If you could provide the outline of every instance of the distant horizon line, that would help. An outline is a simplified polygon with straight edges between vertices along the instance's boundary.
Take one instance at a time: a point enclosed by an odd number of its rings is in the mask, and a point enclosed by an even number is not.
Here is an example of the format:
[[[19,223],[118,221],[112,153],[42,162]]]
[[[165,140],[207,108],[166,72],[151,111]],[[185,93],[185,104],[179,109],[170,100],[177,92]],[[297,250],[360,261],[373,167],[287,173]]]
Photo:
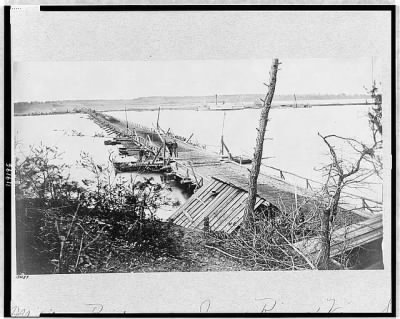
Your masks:
[[[211,97],[215,97],[216,95],[221,97],[226,96],[234,97],[235,96],[253,96],[265,95],[265,93],[240,93],[236,94],[218,94],[196,95],[158,95],[144,96],[128,98],[119,98],[115,99],[109,98],[85,98],[71,99],[49,100],[35,100],[15,101],[14,104],[21,103],[44,103],[68,101],[76,102],[83,101],[130,101],[139,99],[162,98],[192,98]],[[350,96],[358,96],[369,97],[368,93],[303,93],[299,94],[296,94],[296,98],[300,97],[311,96],[325,97],[330,96],[340,97],[341,96],[345,97]],[[282,97],[289,96],[294,97],[294,93],[288,93],[284,94],[280,94],[274,96],[276,97]]]

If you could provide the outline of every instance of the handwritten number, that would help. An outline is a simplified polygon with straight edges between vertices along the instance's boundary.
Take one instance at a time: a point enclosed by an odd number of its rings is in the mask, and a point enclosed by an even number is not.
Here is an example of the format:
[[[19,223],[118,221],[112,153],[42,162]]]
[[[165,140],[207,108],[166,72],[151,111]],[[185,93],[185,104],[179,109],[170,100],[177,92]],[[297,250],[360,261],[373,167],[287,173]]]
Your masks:
[[[29,317],[30,315],[30,311],[29,309],[21,308],[17,306],[13,306],[11,309],[11,316],[14,317]]]
[[[5,168],[5,184],[7,187],[11,187],[12,183],[12,168],[11,163],[6,163]]]

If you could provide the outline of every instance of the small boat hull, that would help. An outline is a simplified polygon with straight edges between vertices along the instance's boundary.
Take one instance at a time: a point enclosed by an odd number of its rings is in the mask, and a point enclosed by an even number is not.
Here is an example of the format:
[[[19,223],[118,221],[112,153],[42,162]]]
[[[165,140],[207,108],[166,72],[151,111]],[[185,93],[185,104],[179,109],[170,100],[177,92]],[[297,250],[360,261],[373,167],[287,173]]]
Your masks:
[[[120,144],[116,141],[110,140],[106,140],[105,142],[104,140],[104,145],[115,145]]]
[[[249,158],[233,157],[232,156],[232,160],[237,163],[242,164],[251,164],[252,162],[253,161]]]
[[[158,163],[144,163],[140,162],[134,163],[122,163],[114,162],[114,168],[115,168],[117,172],[125,172],[146,171],[160,171],[162,167],[163,168],[164,164],[162,162]]]

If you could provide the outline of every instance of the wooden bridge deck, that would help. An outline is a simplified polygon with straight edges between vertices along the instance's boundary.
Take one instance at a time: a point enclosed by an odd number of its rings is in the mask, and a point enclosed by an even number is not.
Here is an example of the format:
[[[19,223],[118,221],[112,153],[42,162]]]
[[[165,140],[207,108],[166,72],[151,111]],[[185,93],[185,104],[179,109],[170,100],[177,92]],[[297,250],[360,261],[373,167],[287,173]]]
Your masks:
[[[213,178],[218,179],[237,188],[247,191],[248,187],[249,166],[242,166],[234,162],[228,160],[218,162],[194,164],[189,161],[178,161],[171,165],[174,172],[180,177],[189,178],[194,181],[203,179],[204,183],[212,181]],[[310,197],[312,193],[302,188],[296,187],[284,181],[277,178],[261,174],[260,173],[258,180],[258,192],[259,196],[267,200],[274,205],[277,206],[283,203],[289,207],[295,203],[296,191],[298,199],[301,196],[306,197]]]
[[[221,159],[221,156],[203,149],[198,146],[176,139],[178,146],[178,155],[171,164],[172,174],[180,179],[182,183],[189,183],[196,186],[198,190],[187,203],[183,206],[172,216],[176,223],[188,228],[199,228],[205,217],[210,217],[210,228],[230,232],[241,222],[247,195],[249,170],[250,166],[238,164],[227,159]],[[312,190],[292,185],[281,178],[267,175],[261,173],[258,178],[258,196],[257,205],[269,203],[277,207],[292,208],[316,195]],[[158,131],[129,122],[130,132],[126,128],[126,124],[110,117],[106,117],[102,114],[89,112],[90,116],[100,125],[106,128],[108,132],[117,134],[121,136],[132,138],[131,147],[144,146],[155,154],[164,144],[164,140],[173,138],[162,130]],[[381,217],[373,215],[365,210],[347,206],[343,203],[343,208],[361,216],[361,220],[367,219],[366,223],[355,227],[351,234],[355,234],[353,244],[357,245],[382,235],[382,222]],[[357,236],[362,230],[370,225],[369,220],[373,221],[380,220],[380,222],[372,223],[372,227],[378,227],[376,231],[367,235]],[[333,255],[340,250],[340,239],[344,231],[340,231],[336,233],[339,241],[332,251]],[[307,250],[311,250],[316,247],[317,238],[314,243],[308,242]],[[231,199],[236,204],[230,203]]]
[[[132,146],[139,144],[144,147],[155,153],[157,152],[158,148],[162,147],[164,143],[163,139],[172,139],[171,136],[162,135],[154,129],[149,128],[135,123],[128,122],[128,130],[126,124],[110,116],[106,116],[103,114],[88,111],[88,114],[93,121],[104,129],[110,134],[115,134],[119,136],[124,136],[132,139]],[[219,155],[211,153],[195,145],[190,144],[178,139],[176,139],[178,146],[178,152],[179,160],[186,161],[184,160],[200,161],[219,160]],[[129,145],[128,141],[123,143]]]
[[[383,226],[382,215],[380,214],[372,218],[367,219],[361,222],[337,229],[332,233],[331,240],[330,257],[334,257],[358,247],[382,238],[383,236]],[[293,246],[299,250],[305,255],[314,260],[318,260],[321,249],[321,241],[317,238],[313,238],[295,243]]]

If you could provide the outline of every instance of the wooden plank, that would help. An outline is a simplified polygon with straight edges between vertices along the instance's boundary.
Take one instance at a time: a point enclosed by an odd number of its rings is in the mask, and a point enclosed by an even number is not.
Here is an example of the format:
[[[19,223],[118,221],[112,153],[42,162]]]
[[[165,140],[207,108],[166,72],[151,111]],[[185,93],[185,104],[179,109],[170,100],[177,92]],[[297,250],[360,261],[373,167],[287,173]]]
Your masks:
[[[217,183],[214,187],[205,192],[201,198],[205,205],[204,204],[197,201],[194,202],[193,206],[192,206],[188,209],[190,212],[190,214],[194,220],[196,220],[198,215],[201,214],[202,211],[208,207],[210,202],[215,198],[212,194],[211,196],[211,191],[216,191],[220,192],[221,191],[225,188],[225,184],[219,184]],[[189,223],[182,223],[184,224],[180,224],[183,226],[187,225]]]
[[[362,233],[366,231],[368,229],[377,229],[381,227],[382,227],[382,221],[381,217],[377,217],[377,218],[370,219],[360,222],[356,224],[349,225],[333,231],[331,242],[332,241],[336,240],[336,238],[343,238],[351,236],[357,236],[357,233],[361,232]]]
[[[374,240],[381,238],[383,234],[383,229],[376,229],[372,231],[368,231],[360,236],[343,239],[331,245],[331,257],[335,256],[339,254],[343,251],[344,246],[346,246],[346,250],[352,249],[360,245],[366,244]],[[315,237],[314,238],[307,240],[295,243],[294,246],[300,250],[306,255],[312,256],[318,254],[320,250],[321,242],[319,238]]]
[[[233,191],[234,197],[233,195],[223,208],[222,206],[218,214],[219,216],[218,218],[214,218],[212,223],[210,223],[210,227],[216,227],[220,219],[221,218],[225,219],[229,215],[231,210],[238,202],[242,198],[244,193],[240,190],[236,188],[231,188],[235,191]]]
[[[366,243],[370,242],[373,238],[379,237],[377,238],[382,238],[383,234],[383,227],[376,229],[364,232],[365,233],[360,234],[360,233],[356,236],[351,238],[351,245],[357,245],[361,242],[362,243]],[[348,242],[349,242],[349,240],[345,241]]]
[[[220,197],[218,205],[215,205],[213,209],[209,211],[209,214],[205,216],[209,217],[210,225],[211,230],[211,223],[216,216],[218,216],[219,212],[234,198],[237,194],[235,189],[232,188],[228,190],[228,191],[225,195],[225,197]],[[197,219],[193,226],[196,227],[201,226],[203,222],[204,217],[203,219]]]
[[[248,196],[246,196],[236,208],[231,210],[230,213],[230,214],[226,219],[221,221],[218,227],[216,227],[216,230],[221,231],[226,231],[227,228],[237,216],[241,214],[243,215],[244,214],[244,210],[246,205],[246,201]]]
[[[213,184],[213,187],[211,187],[205,190],[205,191],[202,195],[197,198],[200,200],[195,203],[196,206],[195,206],[190,209],[196,210],[200,207],[202,206],[206,206],[208,205],[210,201],[212,201],[215,196],[214,194],[221,192],[225,185],[217,182]]]
[[[205,217],[209,214],[205,215],[215,204],[218,204],[219,200],[228,190],[228,186],[227,186],[223,184],[219,184],[217,190],[218,188],[218,194],[216,195],[211,195],[211,193],[208,193],[204,199],[205,204],[207,205],[203,205],[200,203],[197,205],[195,210],[192,215],[194,220],[196,224],[198,220],[201,216]]]
[[[383,233],[382,216],[378,216],[375,218],[345,227],[339,229],[333,232],[331,240],[331,257],[339,254],[343,251],[344,245],[346,250],[352,249],[358,246],[365,244],[382,237]],[[320,239],[316,237],[311,239],[295,243],[294,246],[300,250],[305,254],[310,256],[315,255],[320,251]]]
[[[174,220],[175,223],[178,216],[179,217],[182,212],[182,210],[187,208],[190,204],[194,202],[195,197],[193,196],[200,195],[197,193],[200,193],[201,194],[206,188],[210,186],[210,184],[207,184],[198,190],[198,192],[193,195],[182,205],[170,216],[170,219]]]
[[[182,210],[182,212],[190,222],[191,223],[193,223],[194,220],[193,219],[186,210]]]
[[[201,199],[200,203],[204,206],[208,205],[207,204],[207,197],[210,191],[220,189],[218,188],[222,186],[220,183],[216,182],[217,183],[212,183],[207,185],[209,186],[204,189],[203,189],[202,193],[197,195],[197,197]],[[199,203],[199,201],[194,200],[189,202],[185,209],[192,215],[191,216],[201,207]],[[179,220],[179,218],[177,218],[177,223]],[[195,195],[197,194],[196,192]]]
[[[245,194],[244,192],[244,196],[241,196],[240,200],[235,203],[230,209],[230,210],[226,212],[230,214],[224,219],[226,220],[220,220],[218,224],[214,226],[216,231],[222,231],[223,227],[223,225],[225,225],[230,222],[235,215],[235,211],[236,212],[244,207],[243,204],[244,203],[246,202],[248,195],[247,191]]]
[[[206,206],[206,204],[201,198],[195,197],[194,200],[196,200],[200,202],[205,206]]]
[[[353,249],[357,247],[365,245],[371,242],[379,239],[382,238],[383,234],[383,229],[379,229],[367,233],[360,236],[354,237],[347,241],[336,244],[332,247],[331,246],[331,251],[330,256],[333,257],[339,255],[344,251],[348,251]]]
[[[229,217],[229,218],[226,219],[224,223],[223,223],[219,226],[219,230],[222,231],[226,232],[228,229],[232,227],[233,223],[240,223],[244,215],[245,207],[246,207],[247,197],[246,198],[236,209],[232,211]]]
[[[233,212],[232,213],[227,221],[223,227],[221,226],[221,230],[229,233],[233,231],[238,226],[242,223],[246,205],[247,203],[247,197],[238,208]],[[255,205],[255,209],[257,209],[260,204],[264,202],[264,199],[257,197],[256,203]]]
[[[236,201],[240,198],[243,192],[242,191],[235,188],[232,188],[232,192],[231,193],[221,206],[217,208],[214,212],[211,213],[210,218],[210,229],[214,229],[213,227],[219,220],[224,219],[227,217],[227,213],[229,212],[229,207],[233,206]]]
[[[372,225],[374,226],[369,225],[366,227],[361,227],[350,232],[339,235],[335,233],[333,235],[331,239],[331,243],[333,244],[340,243],[346,240],[352,240],[352,239],[363,235],[372,232],[382,229],[382,224],[377,223],[377,224]]]
[[[195,201],[195,199],[200,197],[205,193],[207,189],[214,187],[217,183],[216,181],[212,181],[211,183],[207,184],[200,188],[197,192],[193,194],[191,198],[184,203],[184,204],[169,218],[174,219],[174,221],[178,221],[179,220],[175,220],[181,214],[183,209],[188,209]]]
[[[367,235],[369,236],[364,236],[359,238],[355,238],[352,240],[348,242],[342,242],[339,246],[339,244],[332,247],[331,250],[330,257],[334,257],[343,253],[347,251],[352,250],[357,247],[359,247],[367,244],[371,242],[379,239],[382,238],[383,233],[382,229],[377,232],[372,232]],[[312,254],[316,255],[317,251]]]
[[[234,207],[236,208],[232,210],[231,211],[229,215],[229,219],[231,219],[236,215],[238,214],[238,209],[244,209],[247,203],[247,195],[243,200],[238,207]],[[255,208],[257,207],[258,202],[260,198],[258,197],[257,196]],[[247,192],[246,194],[248,194]]]
[[[236,216],[222,229],[223,231],[229,234],[233,232],[243,221],[245,210],[246,209],[241,209]]]
[[[248,190],[247,191],[248,186],[246,182],[242,181],[242,179],[236,174],[238,173],[228,174],[230,173],[227,173],[223,174],[219,174],[218,176],[212,177],[222,182],[233,186],[241,189],[247,192]]]
[[[373,224],[364,225],[357,227],[359,225],[355,224],[348,227],[344,227],[333,232],[331,240],[333,242],[336,240],[340,240],[343,238],[350,238],[355,237],[369,231],[371,231],[382,228],[382,222],[377,222]]]
[[[200,218],[199,222],[201,222],[206,216],[209,217],[211,223],[216,217],[216,215],[219,215],[219,211],[225,206],[227,205],[232,198],[234,198],[235,194],[235,190],[226,186],[228,187],[225,193],[221,194],[221,198],[216,198],[212,205],[208,207],[207,211],[203,212],[203,214]]]
[[[242,202],[243,198],[246,197],[246,193],[242,191],[238,190],[240,192],[238,196],[228,205],[226,207],[221,213],[221,218],[229,213],[233,208],[234,207]],[[212,224],[210,222],[210,227],[213,229],[217,229],[222,222],[222,219],[215,219]]]
[[[195,225],[197,225],[203,221],[204,217],[208,216],[221,202],[221,200],[225,198],[229,192],[233,191],[232,190],[228,185],[224,184],[221,190],[216,196],[211,196],[214,198],[213,199],[209,201],[205,207],[201,207],[196,213],[194,217],[195,221]]]

